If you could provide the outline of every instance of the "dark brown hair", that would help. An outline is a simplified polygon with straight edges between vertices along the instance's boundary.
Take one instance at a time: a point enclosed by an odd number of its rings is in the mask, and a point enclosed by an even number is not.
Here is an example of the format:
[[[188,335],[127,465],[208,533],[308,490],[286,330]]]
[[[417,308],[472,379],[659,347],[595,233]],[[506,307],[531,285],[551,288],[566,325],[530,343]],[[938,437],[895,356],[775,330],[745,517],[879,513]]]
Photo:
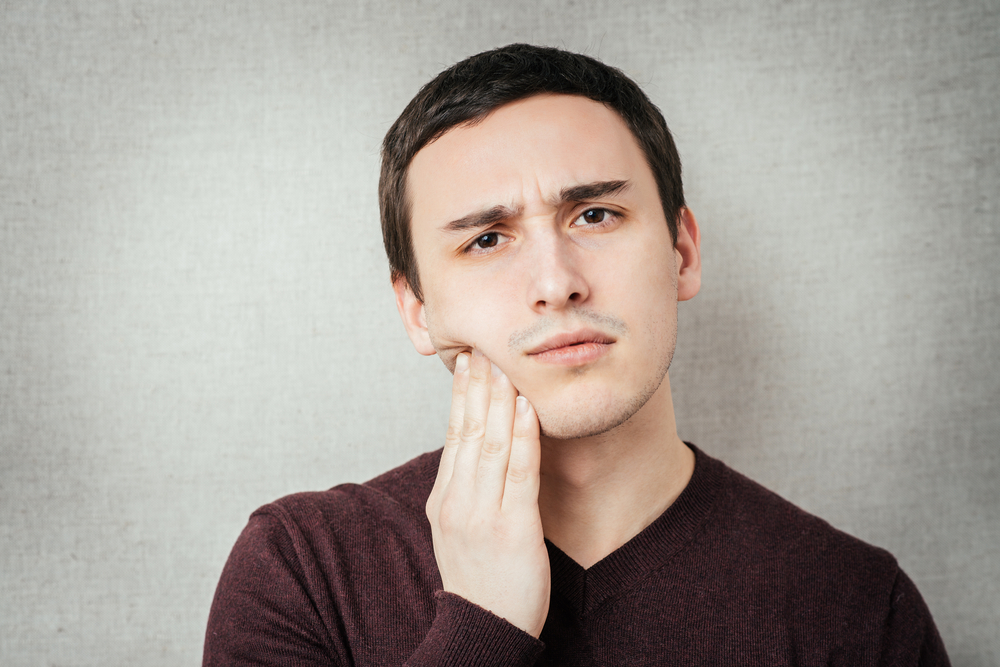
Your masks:
[[[472,56],[443,71],[418,92],[389,130],[383,142],[379,194],[383,238],[393,281],[404,277],[416,297],[423,301],[410,229],[410,209],[406,191],[407,174],[410,163],[419,150],[455,126],[478,122],[502,105],[539,94],[565,94],[582,96],[604,104],[619,114],[635,137],[646,158],[655,179],[672,240],[677,239],[677,217],[684,203],[680,158],[662,114],[637,85],[622,72],[590,57],[557,49],[523,44],[513,44]]]

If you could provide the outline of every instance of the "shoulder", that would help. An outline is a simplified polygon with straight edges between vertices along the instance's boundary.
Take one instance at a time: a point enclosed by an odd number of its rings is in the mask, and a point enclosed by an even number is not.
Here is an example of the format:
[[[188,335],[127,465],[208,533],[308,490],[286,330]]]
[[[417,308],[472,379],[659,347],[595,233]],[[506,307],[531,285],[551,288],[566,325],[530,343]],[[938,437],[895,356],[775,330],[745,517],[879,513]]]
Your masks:
[[[790,612],[789,625],[796,628],[797,635],[818,637],[821,645],[836,647],[837,664],[892,664],[947,665],[949,661],[931,615],[919,593],[891,553],[843,532],[712,458],[705,457],[707,465],[718,475],[719,493],[711,522],[716,528],[716,545],[726,544],[729,549],[745,555],[734,559],[744,567],[740,576],[755,583],[747,584],[780,600]]]
[[[948,665],[947,657],[929,612],[916,588],[889,552],[849,535],[696,449],[700,475],[715,489],[714,500],[695,549],[699,559],[723,587],[729,603],[736,601],[743,614],[759,613],[761,625],[792,629],[807,663]],[[831,662],[830,656],[841,656]]]
[[[436,455],[430,452],[363,484],[343,484],[325,491],[291,494],[255,510],[227,560],[211,609],[204,664],[258,664],[263,655],[310,656],[300,664],[347,664],[379,634],[387,620],[397,631],[383,648],[395,657],[411,654],[433,619],[433,592],[439,585],[429,527],[422,508],[436,475]]]
[[[893,590],[901,573],[896,559],[886,550],[869,544],[834,527],[718,461],[699,453],[699,462],[703,462],[717,480],[718,492],[708,524],[707,537],[715,548],[732,554],[746,568],[745,572],[759,583],[780,588],[781,596],[807,610],[840,610],[845,614],[871,614],[877,609],[886,614],[892,603]]]
[[[378,525],[395,531],[410,532],[425,523],[424,505],[433,485],[440,452],[429,452],[419,456],[364,483],[345,483],[323,491],[303,492],[287,495],[256,510],[251,516],[250,526],[257,525],[263,530],[278,531],[315,537],[317,533],[327,540],[331,531],[343,535],[354,533],[371,534],[374,526]]]
[[[841,568],[866,564],[864,570],[873,574],[880,573],[894,578],[898,568],[895,559],[888,551],[870,544],[834,527],[824,520],[808,512],[717,460],[702,454],[718,477],[720,490],[716,505],[717,519],[729,532],[730,537],[750,544],[766,553],[809,564]]]

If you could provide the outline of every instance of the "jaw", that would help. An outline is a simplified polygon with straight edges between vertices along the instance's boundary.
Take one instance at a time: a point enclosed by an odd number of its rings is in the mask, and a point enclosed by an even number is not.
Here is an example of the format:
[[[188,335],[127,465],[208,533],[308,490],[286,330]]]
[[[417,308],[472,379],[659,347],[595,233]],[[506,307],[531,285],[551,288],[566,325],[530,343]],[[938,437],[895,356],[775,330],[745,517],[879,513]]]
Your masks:
[[[482,345],[479,349],[507,375],[519,393],[529,400],[537,413],[543,438],[557,441],[578,440],[599,437],[604,440],[628,433],[645,431],[646,413],[659,411],[654,405],[646,405],[665,388],[669,404],[669,382],[663,382],[671,363],[676,337],[664,336],[666,345],[652,355],[653,369],[648,361],[634,359],[633,341],[622,340],[611,345],[609,352],[597,361],[579,366],[564,366],[540,363],[523,354],[512,356],[506,346]],[[439,358],[452,373],[457,355],[463,352],[471,352],[473,345],[435,334],[432,339]]]
[[[637,376],[634,368],[622,368],[610,363],[603,368],[587,369],[572,369],[559,375],[558,381],[537,386],[526,385],[523,393],[531,400],[537,412],[543,437],[553,440],[580,440],[598,437],[603,440],[613,439],[639,425],[644,420],[647,405],[656,413],[656,407],[649,404],[663,387],[669,363],[669,357],[651,374],[645,377]]]

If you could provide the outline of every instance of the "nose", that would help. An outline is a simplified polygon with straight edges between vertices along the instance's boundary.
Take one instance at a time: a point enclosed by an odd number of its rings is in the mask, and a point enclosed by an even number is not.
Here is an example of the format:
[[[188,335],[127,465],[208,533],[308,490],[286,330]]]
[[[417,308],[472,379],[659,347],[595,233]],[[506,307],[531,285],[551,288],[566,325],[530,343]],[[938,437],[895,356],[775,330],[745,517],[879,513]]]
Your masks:
[[[542,234],[532,240],[532,251],[526,254],[527,265],[523,268],[528,278],[526,296],[530,307],[541,314],[550,312],[581,304],[589,298],[589,287],[584,275],[581,271],[581,260],[578,248],[568,238],[555,232]]]

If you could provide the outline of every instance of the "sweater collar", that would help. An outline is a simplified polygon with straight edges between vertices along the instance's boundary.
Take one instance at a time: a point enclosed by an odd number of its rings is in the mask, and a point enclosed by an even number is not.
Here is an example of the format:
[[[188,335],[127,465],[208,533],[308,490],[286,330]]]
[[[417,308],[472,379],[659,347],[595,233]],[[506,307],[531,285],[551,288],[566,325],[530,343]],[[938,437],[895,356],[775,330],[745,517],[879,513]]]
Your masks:
[[[709,514],[719,486],[722,464],[686,442],[695,455],[695,466],[691,479],[678,497],[661,515],[629,541],[588,569],[584,569],[552,543],[546,540],[552,576],[552,591],[569,603],[570,608],[581,616],[586,616],[606,600],[630,589],[663,565],[695,536]]]

